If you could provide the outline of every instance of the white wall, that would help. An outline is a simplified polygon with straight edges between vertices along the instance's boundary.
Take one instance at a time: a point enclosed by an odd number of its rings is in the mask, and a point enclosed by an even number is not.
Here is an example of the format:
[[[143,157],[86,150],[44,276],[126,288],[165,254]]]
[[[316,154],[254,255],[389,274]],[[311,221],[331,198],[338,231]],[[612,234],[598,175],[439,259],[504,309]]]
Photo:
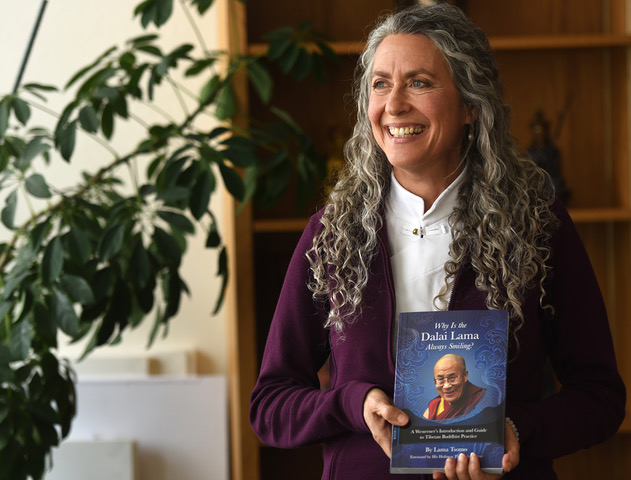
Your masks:
[[[110,46],[122,44],[126,39],[142,34],[139,19],[133,19],[133,9],[141,0],[49,0],[41,26],[22,83],[33,82],[63,86],[75,72],[92,61]],[[168,337],[157,341],[148,354],[145,349],[153,318],[148,318],[145,325],[126,333],[121,345],[100,350],[94,356],[145,356],[185,350],[197,352],[196,369],[198,373],[227,373],[226,308],[216,316],[212,315],[219,285],[215,275],[217,254],[204,248],[205,235],[201,234],[191,242],[182,267],[182,274],[191,291],[191,296],[183,299],[179,315],[171,321]],[[0,60],[2,67],[0,78],[0,94],[9,93],[13,86],[42,0],[0,0]],[[104,159],[110,158],[104,149],[85,135],[79,138],[75,164],[68,168],[57,166],[51,170],[42,169],[42,173],[53,182],[71,182],[79,169],[93,169]],[[175,17],[161,30],[165,43],[165,50],[184,41],[195,43],[195,38],[189,24],[181,11],[180,2],[175,0]],[[199,26],[210,49],[219,48],[219,23],[221,16],[215,5]],[[123,128],[119,124],[116,130],[115,145],[121,154],[138,142],[139,127],[131,123]],[[183,117],[183,112],[169,88],[162,88],[157,94],[162,107],[175,117]],[[224,203],[223,194],[214,194],[210,207],[221,220]],[[78,356],[83,346],[63,346],[61,355],[72,357]],[[59,100],[51,100],[47,106],[58,111],[64,103]],[[42,123],[55,122],[46,114],[37,114]],[[199,92],[199,85],[187,84],[192,91]]]

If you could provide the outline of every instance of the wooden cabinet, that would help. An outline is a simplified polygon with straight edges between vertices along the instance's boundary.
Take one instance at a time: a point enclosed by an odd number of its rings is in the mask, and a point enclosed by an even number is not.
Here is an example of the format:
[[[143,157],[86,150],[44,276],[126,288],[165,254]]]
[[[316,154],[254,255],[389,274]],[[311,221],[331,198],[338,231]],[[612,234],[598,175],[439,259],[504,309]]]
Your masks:
[[[631,379],[631,350],[626,344],[631,338],[631,181],[629,135],[629,65],[631,37],[627,23],[631,7],[626,0],[474,0],[457,2],[487,34],[497,55],[506,101],[513,110],[512,131],[524,152],[532,140],[531,122],[538,110],[548,119],[561,155],[562,173],[570,193],[566,202],[587,247],[608,306],[621,372],[628,383]],[[287,263],[309,213],[297,214],[289,201],[267,212],[249,208],[236,218],[235,249],[238,315],[232,340],[232,390],[231,407],[233,478],[241,480],[296,478],[293,469],[304,479],[320,477],[318,450],[281,451],[261,445],[251,431],[247,418],[250,391],[254,383],[267,331]],[[263,52],[262,34],[273,29],[309,20],[334,39],[333,48],[343,59],[325,86],[309,80],[297,85],[281,83],[272,100],[285,109],[313,136],[320,151],[334,155],[333,133],[349,135],[354,111],[346,98],[351,86],[353,70],[365,35],[381,13],[395,8],[395,0],[347,0],[343,2],[260,0],[243,5],[235,3],[233,12],[242,51]],[[557,461],[560,479],[601,478],[623,478],[630,469],[631,418],[626,419],[619,434],[605,444]],[[247,109],[256,109],[254,102],[248,105],[248,91],[241,86],[240,97]]]

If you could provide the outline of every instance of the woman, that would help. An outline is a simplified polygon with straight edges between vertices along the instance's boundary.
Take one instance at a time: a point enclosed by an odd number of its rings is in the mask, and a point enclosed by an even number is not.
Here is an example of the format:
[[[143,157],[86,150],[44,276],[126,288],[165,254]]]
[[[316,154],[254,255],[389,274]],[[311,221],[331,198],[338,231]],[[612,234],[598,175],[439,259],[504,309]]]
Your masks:
[[[506,412],[512,423],[506,431],[505,479],[555,479],[552,459],[605,440],[617,430],[624,415],[625,389],[617,370],[605,308],[587,254],[565,209],[553,199],[548,176],[531,161],[520,158],[509,132],[509,109],[503,105],[496,64],[485,35],[455,7],[440,4],[429,7],[413,7],[389,17],[370,34],[358,66],[356,89],[358,121],[345,149],[347,168],[323,209],[311,219],[292,258],[269,334],[258,382],[253,392],[250,417],[254,430],[266,444],[287,448],[324,443],[324,479],[370,479],[401,478],[388,474],[391,425],[405,425],[408,416],[392,405],[396,319],[401,311],[495,309],[509,310],[511,320]],[[481,473],[478,458],[462,456],[446,461],[444,476],[449,479],[498,478]],[[558,394],[542,399],[543,370],[549,360],[562,386]],[[320,390],[317,372],[330,356],[331,389]]]

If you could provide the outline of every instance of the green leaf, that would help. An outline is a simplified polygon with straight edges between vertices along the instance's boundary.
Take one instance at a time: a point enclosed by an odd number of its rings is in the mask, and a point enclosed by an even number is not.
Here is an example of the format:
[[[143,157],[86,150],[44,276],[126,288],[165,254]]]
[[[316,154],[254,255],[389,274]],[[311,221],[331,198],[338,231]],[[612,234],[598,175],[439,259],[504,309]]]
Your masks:
[[[125,229],[124,225],[120,224],[107,229],[101,240],[99,247],[99,253],[102,261],[106,262],[119,252],[123,244],[125,235]]]
[[[41,268],[42,270],[42,279],[45,284],[51,284],[61,273],[63,266],[63,252],[60,237],[54,237],[47,245],[44,252]]]
[[[35,83],[27,83],[22,86],[22,89],[29,91],[32,94],[36,94],[36,91],[41,90],[41,91],[50,92],[57,92],[58,88],[54,86]]]
[[[212,5],[214,1],[215,0],[192,0],[192,4],[197,6],[198,11],[200,15],[203,15]]]
[[[112,104],[115,111],[119,116],[125,119],[129,117],[127,100],[124,95],[119,95]]]
[[[241,201],[244,197],[245,193],[245,189],[243,181],[239,175],[236,171],[225,164],[220,162],[219,168],[225,185],[230,194],[236,199]]]
[[[0,139],[3,139],[9,124],[10,102],[10,97],[6,97],[0,101]]]
[[[89,283],[83,278],[79,276],[70,274],[63,274],[60,280],[62,286],[72,301],[84,305],[94,303],[94,295]]]
[[[118,73],[116,68],[113,68],[111,62],[109,62],[102,68],[91,75],[81,86],[77,92],[76,106],[78,106],[79,100],[91,97],[94,91],[100,89],[107,84],[107,81]]]
[[[213,183],[211,179],[211,172],[208,170],[203,170],[196,180],[192,190],[189,202],[189,208],[194,218],[198,220],[205,214],[208,209],[213,188]]]
[[[160,328],[163,324],[163,318],[162,309],[158,307],[156,310],[156,313],[153,327],[150,333],[147,346],[146,347],[148,350],[152,346],[155,341],[157,337],[158,332]]]
[[[162,191],[157,195],[157,199],[162,201],[168,204],[176,203],[180,201],[184,201],[189,198],[190,192],[188,188],[177,186],[173,186],[175,187],[170,187]]]
[[[72,304],[69,298],[60,289],[54,289],[52,295],[50,298],[50,310],[59,328],[65,333],[71,337],[73,337],[77,335],[79,331],[79,321]]]
[[[57,325],[51,317],[49,309],[40,302],[36,302],[34,306],[34,323],[36,331],[36,335],[39,341],[43,341],[52,348],[56,348],[57,344]]]
[[[14,97],[12,103],[12,105],[15,116],[22,125],[26,125],[30,117],[31,111],[29,105],[23,100],[17,97]]]
[[[165,316],[168,318],[175,316],[179,309],[182,292],[186,290],[186,286],[180,277],[177,270],[172,270],[168,276],[167,289],[165,297],[167,302],[167,306],[165,312]]]
[[[108,140],[112,137],[114,126],[114,113],[113,106],[107,104],[103,109],[101,116],[101,129],[104,135]]]
[[[200,154],[201,158],[207,162],[207,164],[216,163],[221,163],[223,160],[223,154],[217,151],[216,149],[205,143],[200,146]]]
[[[42,137],[38,136],[30,140],[16,164],[19,169],[23,171],[31,164],[32,160],[50,150],[50,145],[44,142]]]
[[[227,83],[221,91],[218,98],[215,113],[216,117],[220,120],[229,120],[237,113],[237,102],[234,90],[231,84]]]
[[[161,210],[157,212],[159,217],[166,221],[168,223],[174,228],[186,232],[191,233],[195,233],[195,228],[192,222],[185,216],[175,212],[169,211]]]
[[[162,52],[157,46],[151,45],[142,45],[137,47],[138,50],[149,54],[157,57],[161,58],[163,57]]]
[[[132,254],[129,265],[128,273],[128,277],[132,285],[142,289],[147,285],[151,274],[150,267],[149,257],[142,243],[141,236],[138,236],[138,240]]]
[[[308,51],[304,48],[300,48],[299,54],[297,59],[294,65],[292,70],[292,74],[295,80],[299,82],[305,79],[311,72],[313,66],[313,62],[312,57]]]
[[[130,291],[128,285],[123,280],[119,279],[116,283],[108,311],[104,318],[112,317],[113,321],[119,326],[119,334],[127,327],[130,314],[132,310],[132,303]]]
[[[27,318],[23,318],[11,327],[11,343],[10,347],[14,360],[23,360],[27,358],[31,349],[32,331],[31,326]]]
[[[148,314],[153,308],[154,302],[154,297],[155,279],[152,277],[148,278],[149,281],[146,286],[136,291],[136,297],[137,303],[141,310],[144,314]],[[133,324],[133,318],[132,320],[132,326]]]
[[[112,52],[116,50],[116,47],[110,47],[93,62],[79,70],[68,82],[65,87],[65,90],[69,88],[81,78],[94,68],[101,63],[101,61],[111,54]],[[54,90],[57,90],[53,87],[48,87]],[[44,88],[41,86],[37,85],[38,88]]]
[[[2,291],[2,299],[9,299],[16,289],[20,288],[24,279],[28,277],[30,273],[29,268],[30,264],[25,259],[23,263],[18,263],[13,268],[4,278],[4,283]],[[2,311],[1,313],[7,313]]]
[[[14,371],[11,367],[12,357],[9,347],[6,345],[0,344],[0,382],[7,380],[13,380],[14,375]]]
[[[50,219],[41,222],[37,224],[30,230],[29,235],[29,241],[32,249],[35,251],[39,250],[40,246],[46,235],[48,231],[50,224]]]
[[[151,23],[154,23],[158,28],[168,21],[172,13],[173,7],[173,0],[147,0],[136,7],[134,14],[135,16],[141,13],[141,23],[144,29]]]
[[[89,240],[84,230],[75,225],[73,225],[68,235],[69,250],[73,252],[73,257],[76,256],[81,263],[86,264],[91,257],[92,253],[92,248]]]
[[[295,44],[291,44],[279,59],[279,67],[283,73],[288,74],[293,68],[300,54],[300,48]]]
[[[120,97],[120,92],[118,88],[111,86],[106,85],[97,89],[93,95],[93,99],[100,99],[98,100],[104,99],[108,100],[112,102],[116,100]]]
[[[282,195],[288,187],[291,179],[292,171],[291,165],[289,161],[287,161],[287,151],[281,151],[275,154],[285,160],[270,172],[266,184],[267,188],[266,193],[273,198]]]
[[[60,152],[64,160],[69,161],[75,148],[76,140],[77,120],[74,120],[63,127],[59,133],[57,140],[59,144]]]
[[[254,141],[245,137],[233,136],[220,143],[227,148],[220,153],[225,157],[230,160],[235,166],[243,168],[253,166],[259,162],[254,150],[255,146]]]
[[[271,41],[268,50],[267,55],[269,59],[273,61],[279,59],[283,54],[288,47],[292,44],[292,40],[290,36],[285,36],[283,37],[279,37]],[[293,28],[290,33],[293,33]]]
[[[209,230],[205,246],[208,248],[217,248],[221,243],[221,238],[219,234],[217,224],[215,218],[211,215],[212,221]]]
[[[227,252],[225,247],[223,247],[219,255],[218,262],[218,267],[217,276],[220,276],[222,279],[222,283],[219,296],[213,314],[217,314],[222,306],[225,295],[226,289],[228,282],[228,261]]]
[[[150,43],[159,38],[160,37],[156,34],[145,34],[147,35],[143,35],[136,37],[135,37],[127,41],[128,44],[133,46],[136,47],[145,44]],[[138,12],[136,10],[135,14],[136,16]]]
[[[185,76],[192,76],[197,75],[213,65],[218,58],[212,57],[210,58],[206,58],[199,60],[194,61],[191,67],[187,68],[185,72]]]
[[[1,424],[5,421],[9,414],[9,410],[4,404],[0,404],[0,424]]]
[[[42,175],[36,173],[28,177],[25,182],[25,187],[29,194],[37,198],[44,198],[42,199],[50,198],[52,195],[49,188],[47,183]]]
[[[189,44],[182,44],[173,49],[167,56],[173,63],[171,64],[174,66],[176,65],[175,61],[181,59],[190,59],[188,54],[194,49],[193,45]]]
[[[200,95],[200,104],[207,105],[213,102],[218,92],[221,85],[221,81],[219,77],[215,75],[203,86]]]
[[[0,301],[0,319],[4,320],[4,317],[11,311],[13,307],[13,302],[11,301],[7,301],[4,300]],[[3,293],[2,297],[6,297],[7,295]]]
[[[133,53],[128,51],[122,54],[119,59],[119,65],[124,69],[128,71],[130,71],[134,66],[136,61],[136,57]]]
[[[268,103],[271,97],[273,82],[272,78],[268,70],[259,63],[257,62],[253,62],[248,65],[248,74],[254,88],[263,102]]]
[[[173,236],[170,235],[159,227],[154,227],[154,231],[153,240],[164,261],[169,265],[179,265],[181,261],[182,251],[179,245],[175,240]]]
[[[6,149],[7,143],[5,138],[5,145],[1,146],[0,147],[0,172],[3,172],[7,167],[12,158],[11,159],[12,156],[7,147]]]
[[[97,133],[99,126],[99,120],[96,112],[94,108],[90,105],[86,105],[80,110],[79,115],[79,121],[83,129],[90,133]]]
[[[5,206],[2,210],[0,217],[4,226],[13,231],[14,227],[15,216],[17,205],[17,191],[15,190],[9,194],[5,201]]]

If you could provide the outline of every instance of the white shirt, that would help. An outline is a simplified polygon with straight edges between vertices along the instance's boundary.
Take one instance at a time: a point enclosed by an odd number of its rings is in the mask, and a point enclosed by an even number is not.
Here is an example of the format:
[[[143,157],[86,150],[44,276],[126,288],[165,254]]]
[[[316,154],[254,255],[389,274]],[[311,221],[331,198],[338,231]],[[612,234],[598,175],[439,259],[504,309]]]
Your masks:
[[[404,189],[392,175],[390,192],[386,202],[386,224],[389,242],[390,256],[394,280],[396,303],[395,325],[398,332],[398,319],[401,312],[438,310],[433,300],[445,283],[444,265],[449,259],[449,246],[452,239],[451,230],[448,220],[456,205],[459,187],[465,176],[464,170],[440,195],[427,212],[422,198]],[[450,291],[445,299],[449,301]]]

